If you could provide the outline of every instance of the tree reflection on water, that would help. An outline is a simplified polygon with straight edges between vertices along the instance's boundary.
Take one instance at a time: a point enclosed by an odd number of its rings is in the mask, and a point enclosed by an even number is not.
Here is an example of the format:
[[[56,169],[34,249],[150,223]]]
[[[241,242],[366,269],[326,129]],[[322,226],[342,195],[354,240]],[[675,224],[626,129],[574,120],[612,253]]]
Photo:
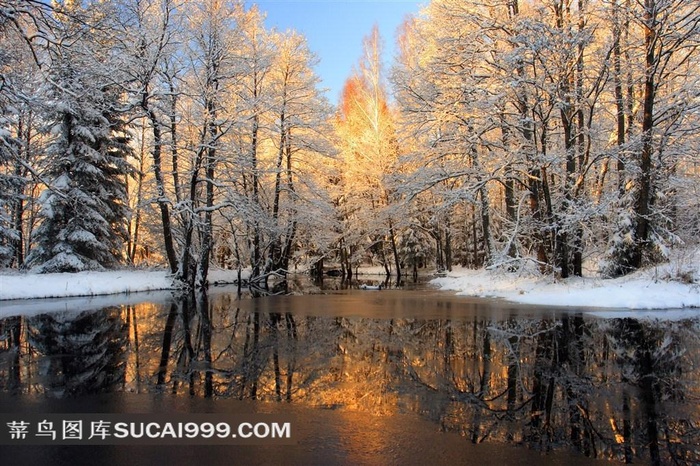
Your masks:
[[[541,451],[569,448],[589,457],[632,461],[640,458],[653,464],[698,464],[700,460],[698,350],[699,320],[664,321],[590,318],[577,313],[530,316],[474,314],[447,318],[404,316],[353,317],[341,311],[342,306],[357,306],[375,297],[332,295],[314,302],[325,303],[322,310],[310,314],[284,306],[274,313],[265,299],[240,301],[227,294],[209,297],[191,295],[167,305],[139,304],[78,313],[57,313],[0,320],[0,390],[20,396],[40,394],[51,398],[101,392],[133,392],[179,396],[245,399],[391,415],[400,412],[415,412],[437,423],[445,431],[458,431],[472,443],[503,442],[522,444]]]

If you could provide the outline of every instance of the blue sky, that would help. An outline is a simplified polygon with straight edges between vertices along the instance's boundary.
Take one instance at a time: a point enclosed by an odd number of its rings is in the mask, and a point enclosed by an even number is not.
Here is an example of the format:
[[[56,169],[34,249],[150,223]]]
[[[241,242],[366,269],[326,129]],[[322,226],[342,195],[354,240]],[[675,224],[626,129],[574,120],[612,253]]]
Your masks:
[[[386,71],[394,56],[397,29],[407,14],[415,13],[428,1],[385,0],[381,1],[359,0],[340,1],[336,0],[261,0],[245,2],[249,5],[253,3],[257,4],[260,10],[267,13],[266,25],[281,30],[294,29],[306,36],[310,49],[318,55],[320,62],[316,70],[323,81],[322,87],[329,88],[327,95],[331,103],[337,103],[342,86],[361,56],[363,37],[369,35],[374,24],[378,24],[384,43]]]

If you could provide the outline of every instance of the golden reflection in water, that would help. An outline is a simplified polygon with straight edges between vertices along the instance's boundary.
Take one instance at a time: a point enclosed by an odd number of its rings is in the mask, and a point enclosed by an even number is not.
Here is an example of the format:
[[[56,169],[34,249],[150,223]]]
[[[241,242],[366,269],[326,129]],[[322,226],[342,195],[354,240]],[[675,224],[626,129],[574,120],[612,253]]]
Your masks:
[[[475,443],[487,441],[521,441],[541,447],[569,441],[584,452],[594,440],[597,456],[619,457],[623,443],[643,445],[648,407],[644,405],[641,380],[645,373],[639,359],[640,341],[651,348],[655,380],[664,382],[655,389],[661,395],[653,408],[660,415],[656,421],[674,445],[697,442],[692,430],[700,421],[696,400],[700,399],[698,323],[637,324],[638,339],[630,339],[627,323],[590,320],[578,331],[575,322],[536,319],[492,320],[482,317],[470,320],[399,318],[383,319],[255,313],[229,298],[213,297],[209,302],[194,300],[169,304],[141,304],[75,315],[58,315],[3,321],[3,335],[16,335],[18,328],[22,337],[3,340],[0,370],[5,389],[15,382],[23,392],[60,390],[60,382],[68,383],[60,363],[67,363],[64,353],[70,350],[85,359],[83,372],[72,367],[71,381],[103,378],[98,390],[168,393],[177,396],[254,399],[260,402],[289,402],[332,409],[349,422],[368,422],[376,432],[382,420],[406,411],[422,413],[446,430],[457,431]],[[376,449],[391,442],[380,433],[373,439],[349,436],[347,442],[369,442]],[[39,335],[59,335],[70,347],[51,345]],[[14,340],[20,341],[22,358],[12,358]],[[623,423],[627,422],[632,432],[625,440]],[[372,417],[355,417],[350,413],[366,413]]]
[[[141,303],[122,307],[122,315],[128,330],[128,344],[126,352],[126,368],[123,390],[140,393],[143,388],[148,392],[149,376],[157,372],[159,362],[150,356],[157,350],[155,336],[163,332],[164,313],[167,312],[167,306],[150,303]]]

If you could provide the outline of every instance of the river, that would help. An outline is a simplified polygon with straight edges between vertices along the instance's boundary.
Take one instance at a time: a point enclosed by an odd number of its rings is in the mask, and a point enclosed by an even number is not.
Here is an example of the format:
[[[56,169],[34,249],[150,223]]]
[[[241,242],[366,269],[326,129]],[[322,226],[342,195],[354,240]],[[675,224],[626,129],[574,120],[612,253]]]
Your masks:
[[[225,288],[176,299],[168,293],[111,298],[111,303],[80,300],[41,300],[24,303],[26,312],[0,320],[0,413],[158,413],[245,412],[292,415],[295,445],[269,446],[4,446],[0,455],[14,459],[13,464],[91,464],[99,454],[99,464],[471,464],[700,464],[700,320],[677,313],[597,313],[590,309],[560,309],[517,305],[495,300],[458,297],[424,287],[375,291],[345,290],[331,282],[311,294],[237,299],[235,290]]]

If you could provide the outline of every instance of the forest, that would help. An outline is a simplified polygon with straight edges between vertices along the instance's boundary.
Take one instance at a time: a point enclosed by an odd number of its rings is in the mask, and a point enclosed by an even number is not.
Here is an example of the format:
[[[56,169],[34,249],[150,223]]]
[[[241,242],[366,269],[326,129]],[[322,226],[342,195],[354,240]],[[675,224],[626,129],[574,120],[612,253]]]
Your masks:
[[[399,52],[388,65],[378,28],[367,32],[363,50],[336,104],[329,101],[314,68],[318,60],[300,33],[266,28],[264,11],[236,0],[0,0],[0,266],[42,273],[163,266],[185,285],[205,287],[210,268],[250,269],[252,281],[297,270],[322,273],[330,267],[350,279],[360,265],[380,265],[398,280],[424,269],[451,270],[452,266],[521,269],[557,276],[620,276],[666,259],[673,248],[696,247],[700,233],[700,56],[700,3],[682,0],[432,0],[403,24],[396,38]]]

